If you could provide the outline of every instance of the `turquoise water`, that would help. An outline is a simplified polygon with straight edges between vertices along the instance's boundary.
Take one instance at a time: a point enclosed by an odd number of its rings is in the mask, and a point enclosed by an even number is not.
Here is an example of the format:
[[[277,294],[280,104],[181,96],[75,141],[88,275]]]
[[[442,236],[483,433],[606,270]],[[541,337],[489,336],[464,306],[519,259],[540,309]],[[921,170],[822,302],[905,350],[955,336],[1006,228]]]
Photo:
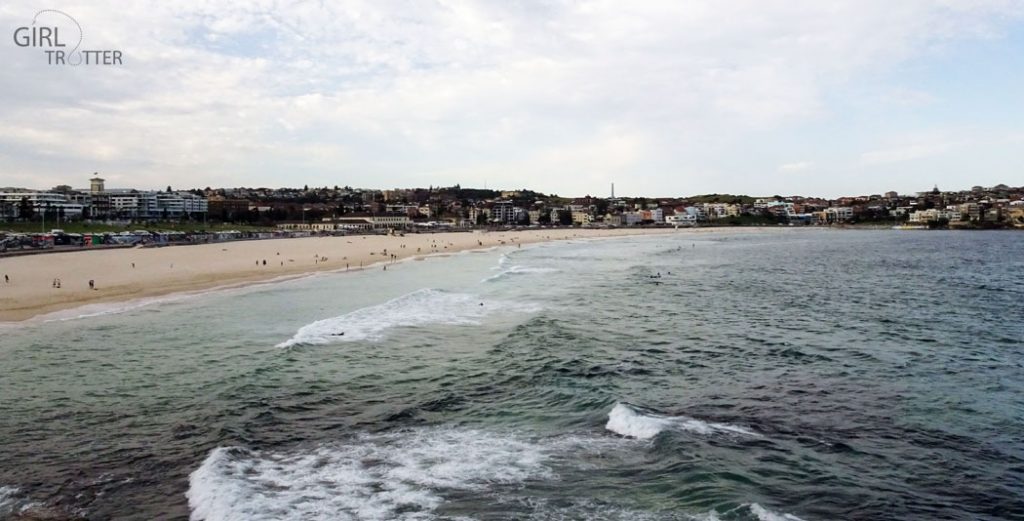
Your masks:
[[[122,312],[0,329],[0,518],[28,510],[65,518],[214,520],[571,519],[823,520],[840,519],[1022,519],[1024,511],[1024,236],[1016,233],[779,230],[757,233],[690,234],[551,244],[406,262],[388,270],[332,274],[157,303]]]

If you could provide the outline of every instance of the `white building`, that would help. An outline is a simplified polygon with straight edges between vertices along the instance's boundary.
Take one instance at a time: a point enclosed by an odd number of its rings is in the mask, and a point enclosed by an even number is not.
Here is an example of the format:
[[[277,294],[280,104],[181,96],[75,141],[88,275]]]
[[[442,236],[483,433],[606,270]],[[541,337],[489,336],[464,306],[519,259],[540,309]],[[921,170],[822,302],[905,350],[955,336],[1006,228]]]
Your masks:
[[[19,215],[22,201],[28,201],[36,215],[40,215],[45,212],[51,215],[57,214],[62,215],[66,218],[81,218],[84,208],[82,204],[70,201],[66,195],[55,192],[21,191],[0,192],[0,201],[5,207],[12,208],[7,210],[13,217],[22,217]]]
[[[852,207],[844,207],[838,206],[836,207],[830,207],[825,209],[824,212],[825,217],[828,222],[843,222],[851,220],[854,216]]]
[[[937,222],[944,219],[950,222],[960,222],[962,215],[958,210],[927,209],[929,210],[920,210],[909,215],[909,222],[914,223],[924,224],[932,222]]]
[[[334,218],[330,217],[324,218],[320,221],[302,222],[285,222],[277,225],[278,229],[294,231],[315,231],[324,232],[335,231],[404,229],[410,227],[411,221],[407,214],[401,213],[371,214],[357,213]]]
[[[641,212],[626,212],[623,214],[624,218],[624,225],[631,226],[641,224],[643,220],[643,216]]]
[[[698,221],[696,215],[684,212],[678,212],[673,215],[667,216],[665,220],[667,224],[677,227],[686,226],[696,226]]]
[[[740,213],[740,209],[739,205],[720,203],[705,203],[703,206],[703,210],[709,219],[721,219],[734,216],[738,216]]]
[[[589,211],[579,210],[575,210],[571,212],[573,224],[586,225],[592,223],[594,219],[592,213]]]
[[[200,216],[208,211],[208,202],[206,198],[185,192],[173,192],[141,191],[126,189],[107,190],[99,194],[92,194],[91,198],[98,210],[100,201],[106,201],[106,210],[114,217],[149,220],[162,219],[177,219],[193,216]]]
[[[374,214],[363,216],[356,216],[365,218],[371,225],[375,229],[400,229],[408,227],[411,221],[408,215],[403,213],[387,213],[383,214]]]
[[[512,201],[496,201],[491,209],[490,216],[490,222],[509,224],[516,222],[516,209]]]
[[[95,218],[107,217],[144,220],[177,219],[188,217],[199,217],[208,212],[208,201],[206,197],[187,192],[174,192],[152,191],[120,188],[106,189],[104,179],[94,176],[90,181],[90,188],[77,190],[68,197],[85,207],[87,216]]]

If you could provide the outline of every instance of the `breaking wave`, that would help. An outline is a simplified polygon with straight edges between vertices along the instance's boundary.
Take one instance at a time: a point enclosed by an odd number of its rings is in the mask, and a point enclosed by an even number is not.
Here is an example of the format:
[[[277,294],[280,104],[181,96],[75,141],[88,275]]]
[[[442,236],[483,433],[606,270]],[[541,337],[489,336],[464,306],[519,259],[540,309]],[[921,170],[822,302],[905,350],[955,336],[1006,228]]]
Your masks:
[[[756,503],[751,503],[748,507],[751,513],[756,516],[759,521],[803,521],[801,518],[787,513],[780,514],[769,510]]]
[[[36,504],[29,501],[21,496],[21,491],[18,487],[6,486],[0,486],[0,518],[5,518],[18,513],[22,513],[36,506]]]
[[[481,282],[488,282],[498,280],[510,276],[545,273],[554,273],[560,271],[554,268],[530,267],[518,265],[515,265],[503,270],[496,274],[486,278]]]
[[[16,487],[0,486],[0,514],[5,515],[10,514],[16,501],[15,496],[19,490]]]
[[[724,433],[760,437],[760,434],[744,428],[727,424],[707,422],[697,419],[684,416],[665,416],[641,412],[623,403],[617,403],[608,414],[606,429],[623,436],[639,439],[650,439],[664,431],[685,431],[705,435]]]
[[[381,435],[363,435],[346,444],[325,446],[306,452],[265,452],[232,447],[214,449],[198,469],[191,474],[187,494],[192,521],[277,520],[420,520],[434,518],[432,511],[442,504],[444,491],[483,492],[495,486],[520,484],[528,480],[553,477],[547,463],[548,457],[540,446],[514,438],[474,430],[420,429]]]
[[[422,289],[380,304],[356,310],[347,314],[314,322],[300,328],[292,338],[277,345],[277,347],[289,347],[297,345],[317,345],[338,342],[365,341],[380,341],[389,329],[400,327],[412,327],[431,324],[477,325],[482,318],[498,311],[533,312],[538,310],[536,305],[483,300],[473,295],[447,292],[433,289]]]
[[[498,263],[498,267],[492,269],[500,269],[502,268],[511,261],[511,256],[507,253],[505,253],[500,256]]]
[[[736,508],[721,514],[715,511],[711,511],[705,514],[691,516],[692,521],[726,521],[726,519],[734,519],[736,515],[740,515],[744,519],[754,518],[758,521],[803,521],[805,520],[791,514],[786,513],[780,514],[767,509],[756,503],[742,504]],[[726,518],[721,517],[724,514]]]

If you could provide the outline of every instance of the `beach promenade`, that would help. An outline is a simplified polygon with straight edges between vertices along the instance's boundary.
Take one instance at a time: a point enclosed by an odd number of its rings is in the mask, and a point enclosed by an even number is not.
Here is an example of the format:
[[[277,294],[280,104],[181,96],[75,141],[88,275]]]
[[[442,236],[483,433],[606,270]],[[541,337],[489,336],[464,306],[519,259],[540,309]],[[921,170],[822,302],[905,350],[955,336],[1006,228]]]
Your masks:
[[[14,322],[90,305],[134,300],[221,287],[227,287],[297,276],[318,271],[372,269],[401,269],[400,260],[461,251],[548,241],[682,232],[670,229],[546,229],[497,232],[457,232],[385,236],[381,235],[260,240],[155,248],[139,248],[35,255],[0,258],[0,293],[0,322]]]

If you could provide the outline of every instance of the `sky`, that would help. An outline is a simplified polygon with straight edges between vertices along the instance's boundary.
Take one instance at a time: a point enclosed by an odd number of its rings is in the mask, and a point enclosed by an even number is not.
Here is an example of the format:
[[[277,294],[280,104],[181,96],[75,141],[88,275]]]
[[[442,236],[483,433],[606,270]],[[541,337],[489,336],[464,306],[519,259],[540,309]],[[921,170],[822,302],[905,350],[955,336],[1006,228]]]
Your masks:
[[[837,196],[1008,184],[1024,186],[1024,0],[552,0],[362,0],[298,2],[271,0],[101,1],[48,3],[6,0],[0,8],[0,186],[43,188],[66,184],[81,188],[96,171],[113,187],[160,188],[334,186],[377,188],[447,186],[529,189],[566,196],[607,195],[613,182],[620,196],[680,196],[710,193]],[[75,46],[81,26],[81,50],[118,50],[122,65],[49,65],[45,47],[16,46],[15,30],[35,26],[56,27],[66,50]]]

